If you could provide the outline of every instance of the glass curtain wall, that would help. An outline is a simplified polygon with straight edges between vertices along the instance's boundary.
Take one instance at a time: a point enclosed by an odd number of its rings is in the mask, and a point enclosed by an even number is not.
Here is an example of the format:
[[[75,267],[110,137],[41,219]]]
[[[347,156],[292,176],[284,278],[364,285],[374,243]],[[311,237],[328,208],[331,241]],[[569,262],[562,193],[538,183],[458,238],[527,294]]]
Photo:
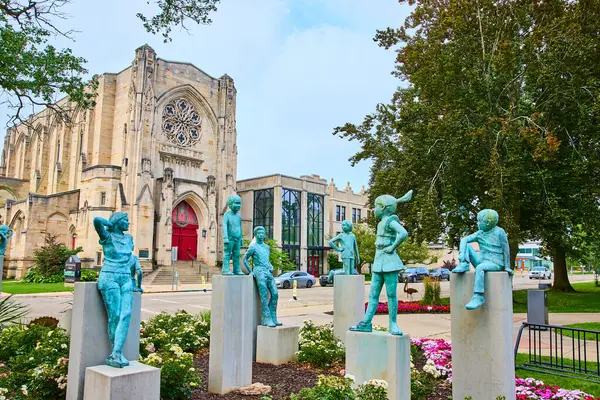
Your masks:
[[[324,248],[323,244],[324,240],[324,197],[313,193],[308,193],[307,200],[307,242],[308,252],[307,257],[308,263],[307,272],[317,277],[324,274]]]
[[[282,249],[287,252],[291,261],[295,263],[297,269],[300,269],[300,252],[301,204],[301,192],[284,188],[282,192],[282,197],[281,201],[282,207]]]
[[[258,226],[264,226],[266,233],[266,237],[269,239],[273,239],[273,207],[274,203],[273,192],[273,188],[254,191],[254,199],[253,222],[253,229]]]

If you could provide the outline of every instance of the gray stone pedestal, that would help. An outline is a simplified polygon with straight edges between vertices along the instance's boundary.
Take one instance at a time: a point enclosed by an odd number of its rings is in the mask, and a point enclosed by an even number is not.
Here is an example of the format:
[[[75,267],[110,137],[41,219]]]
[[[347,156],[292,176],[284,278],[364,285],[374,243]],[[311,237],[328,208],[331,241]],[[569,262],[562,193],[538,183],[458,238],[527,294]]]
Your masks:
[[[385,332],[374,331],[370,333],[348,331],[346,335],[346,373],[353,375],[356,379],[356,386],[372,379],[384,379],[388,384],[388,400],[410,400],[411,396],[410,379],[410,339],[408,335],[400,336],[395,336]]]
[[[346,333],[350,326],[355,325],[364,318],[365,306],[364,286],[365,280],[364,275],[336,275],[334,282],[334,333],[336,337],[345,342],[346,338]]]
[[[272,328],[263,326],[258,326],[257,341],[256,361],[260,363],[279,365],[287,363],[296,360],[296,353],[298,350],[298,337],[300,328],[297,326],[281,326]]]
[[[104,365],[86,368],[85,381],[84,400],[130,400],[134,399],[153,400],[160,400],[160,369],[142,364],[137,362],[132,362],[128,367],[120,369]]]
[[[480,309],[468,311],[464,308],[473,295],[474,271],[461,274],[453,274],[451,281],[451,325],[453,380],[453,399],[462,399],[469,396],[474,400],[485,400],[494,399],[499,396],[505,396],[507,400],[515,400],[515,367],[514,363],[512,289],[511,280],[507,272],[487,272],[485,278],[485,303]]]
[[[66,400],[82,400],[84,393],[84,380],[86,368],[103,364],[112,351],[108,336],[107,315],[101,295],[97,288],[97,282],[76,282],[73,300],[72,319],[70,324],[71,330],[68,376],[68,382]],[[131,361],[136,361],[139,357],[140,320],[141,306],[141,293],[134,293],[130,325],[123,351],[124,356]]]
[[[256,362],[256,357],[257,347],[256,349],[257,341],[257,331],[258,327],[261,323],[261,303],[260,298],[257,287],[255,281],[253,284],[253,293],[252,314],[253,318],[252,323],[253,328],[252,345],[252,360]]]
[[[224,394],[252,383],[253,321],[254,284],[252,276],[225,276],[217,275],[212,278],[211,316],[208,391],[212,393]]]

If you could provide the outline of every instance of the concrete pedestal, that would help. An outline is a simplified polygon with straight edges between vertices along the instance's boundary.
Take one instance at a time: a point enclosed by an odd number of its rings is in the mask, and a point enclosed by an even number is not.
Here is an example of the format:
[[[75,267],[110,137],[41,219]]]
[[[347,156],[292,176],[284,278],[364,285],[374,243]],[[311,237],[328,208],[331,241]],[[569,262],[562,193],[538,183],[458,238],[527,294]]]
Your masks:
[[[256,284],[254,281],[253,286],[253,291],[252,314],[252,325],[253,329],[252,342],[252,360],[256,362],[257,346],[257,331],[258,327],[261,323],[261,305],[260,296],[257,289]]]
[[[2,287],[3,273],[4,255],[0,255],[0,295],[2,292]]]
[[[260,363],[279,365],[287,363],[296,360],[296,353],[298,350],[298,337],[300,328],[297,326],[283,326],[272,328],[270,327],[258,326],[256,361]]]
[[[253,322],[254,283],[252,276],[227,276],[215,275],[212,281],[210,344],[208,389],[210,393],[224,394],[239,388],[250,385],[252,380]]]
[[[372,379],[384,379],[388,384],[388,400],[410,400],[411,396],[410,379],[410,339],[408,335],[400,336],[395,336],[385,332],[374,331],[370,333],[348,331],[346,335],[346,373],[353,375],[356,379],[356,386]]]
[[[505,396],[507,400],[515,400],[515,368],[514,364],[512,290],[511,280],[506,272],[487,272],[485,276],[485,304],[477,310],[466,310],[465,306],[473,296],[474,272],[469,272],[462,274],[453,274],[451,281],[451,325],[453,380],[453,399],[462,399],[470,395],[473,400],[485,400],[494,399],[499,396]]]
[[[364,275],[335,275],[334,294],[334,333],[336,337],[345,342],[346,338],[346,333],[350,327],[356,324],[363,319],[365,312],[365,295],[364,297],[365,280]]]
[[[69,334],[70,336],[71,330],[72,315],[73,309],[69,308],[64,311],[64,312],[59,319],[59,324],[58,326],[66,330],[67,334]]]
[[[128,367],[120,369],[103,365],[86,368],[85,381],[84,400],[128,400],[133,399],[156,400],[160,400],[160,369],[142,364],[137,362],[132,362]]]
[[[103,364],[112,351],[108,336],[107,315],[101,295],[97,288],[97,282],[76,282],[74,291],[73,302],[69,359],[68,382],[66,400],[82,400],[84,393],[84,379],[86,368]],[[139,357],[141,298],[141,293],[134,293],[130,325],[123,351],[124,356],[130,361],[136,361]]]

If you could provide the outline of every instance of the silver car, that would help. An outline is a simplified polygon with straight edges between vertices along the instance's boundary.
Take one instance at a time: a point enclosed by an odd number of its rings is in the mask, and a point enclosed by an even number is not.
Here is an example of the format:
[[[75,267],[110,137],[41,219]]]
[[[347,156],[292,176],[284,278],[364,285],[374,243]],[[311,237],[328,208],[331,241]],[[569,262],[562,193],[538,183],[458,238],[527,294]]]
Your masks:
[[[297,282],[297,287],[303,287],[310,288],[316,284],[316,278],[308,273],[300,271],[290,271],[282,274],[275,278],[277,288],[287,289],[293,287],[293,281],[296,280]]]
[[[544,267],[534,267],[529,273],[529,279],[551,279],[552,275],[550,270]]]

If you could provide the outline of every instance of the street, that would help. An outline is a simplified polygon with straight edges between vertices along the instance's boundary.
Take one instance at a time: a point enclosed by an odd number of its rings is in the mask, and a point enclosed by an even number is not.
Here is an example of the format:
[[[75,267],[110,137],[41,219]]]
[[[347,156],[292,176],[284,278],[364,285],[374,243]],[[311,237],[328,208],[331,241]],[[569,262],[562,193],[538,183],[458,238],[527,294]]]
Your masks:
[[[283,323],[300,323],[306,319],[312,319],[320,323],[325,323],[332,320],[331,315],[325,313],[333,311],[333,287],[324,287],[316,286],[310,289],[297,289],[297,300],[292,300],[292,289],[279,289],[279,314]],[[210,309],[211,292],[194,291],[188,292],[147,293],[142,296],[142,319],[147,319],[163,311],[170,313],[183,309],[190,313],[197,313]],[[65,294],[24,295],[14,296],[31,308],[30,318],[42,316],[53,316],[59,318],[64,310],[70,307],[72,300],[72,294]],[[539,282],[517,274],[514,280],[514,290],[537,288]],[[410,283],[409,287],[417,290],[412,299],[413,300],[420,300],[424,292],[423,283]],[[449,297],[450,282],[441,282],[441,297]],[[398,284],[398,299],[406,301],[410,299],[403,291],[404,284]],[[572,282],[590,280],[592,276],[578,275],[573,275],[569,277]],[[365,301],[367,301],[370,285],[366,284],[365,289]],[[380,301],[387,301],[384,289]]]

